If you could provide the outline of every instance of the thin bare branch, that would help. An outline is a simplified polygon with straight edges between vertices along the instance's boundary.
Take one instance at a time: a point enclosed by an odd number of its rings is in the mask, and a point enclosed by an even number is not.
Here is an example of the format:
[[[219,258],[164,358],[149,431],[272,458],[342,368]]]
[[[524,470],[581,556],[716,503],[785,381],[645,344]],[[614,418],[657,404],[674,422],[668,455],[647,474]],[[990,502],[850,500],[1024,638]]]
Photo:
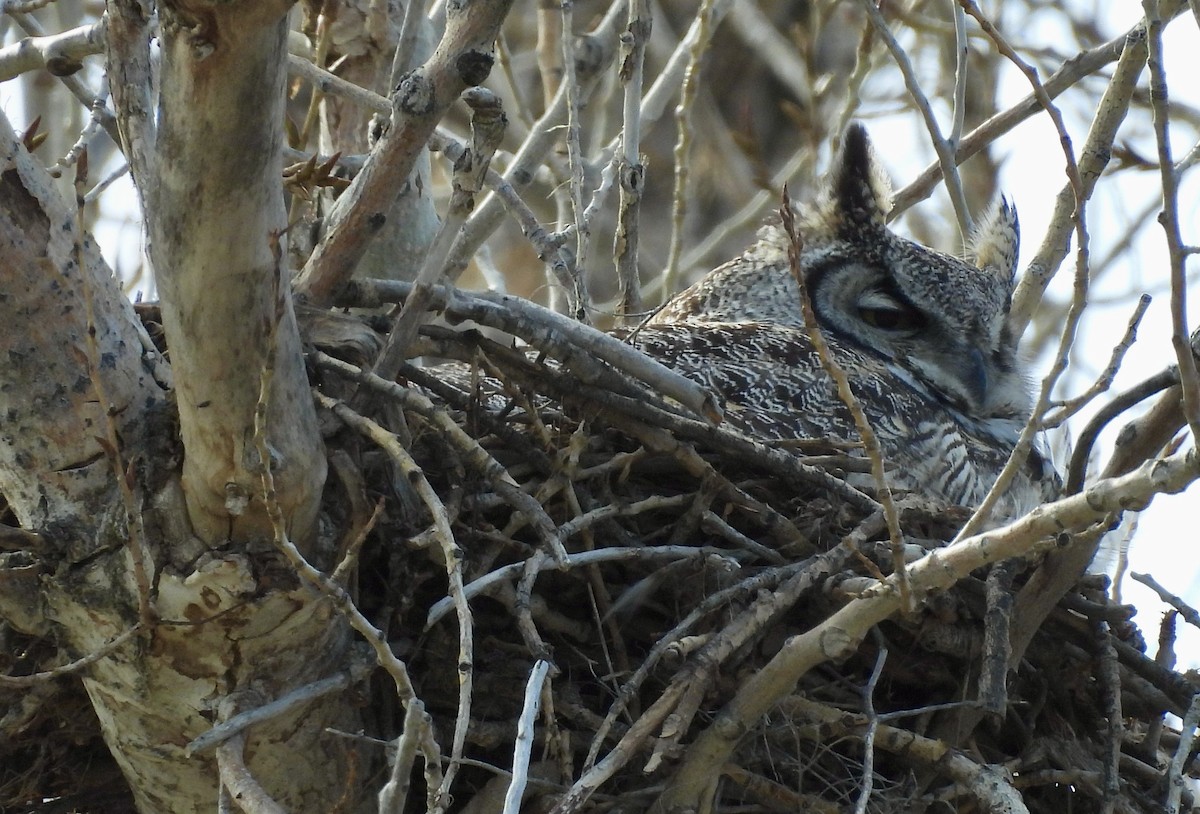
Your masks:
[[[664,301],[676,291],[682,246],[684,221],[686,216],[690,174],[693,112],[700,90],[700,62],[711,41],[713,31],[712,18],[714,0],[704,0],[697,12],[697,32],[682,83],[679,101],[675,109],[677,135],[674,151],[674,192],[672,198],[672,230],[666,266],[662,276],[662,300]],[[759,23],[755,15],[762,15],[753,4],[736,4],[734,10],[734,21],[747,14]]]
[[[133,637],[145,629],[139,623],[120,634],[101,647],[82,657],[53,669],[26,675],[16,676],[0,674],[0,687],[19,688],[29,688],[77,672],[102,659],[122,646]]]
[[[534,724],[537,717],[543,690],[543,683],[547,681],[553,665],[546,660],[537,660],[531,672],[526,687],[522,712],[517,721],[517,733],[515,742],[512,775],[504,801],[503,814],[519,814],[524,791],[528,778],[530,759],[534,745]]]
[[[374,663],[362,661],[355,664],[347,671],[298,688],[271,702],[234,714],[187,744],[184,751],[187,758],[213,749],[233,737],[262,722],[284,715],[321,697],[346,688],[365,679],[376,667]]]
[[[1194,438],[1200,438],[1200,376],[1190,343],[1187,310],[1186,252],[1182,239],[1178,208],[1179,178],[1174,165],[1169,137],[1170,117],[1162,35],[1164,18],[1159,0],[1143,0],[1147,24],[1149,53],[1147,59],[1150,76],[1151,102],[1164,207],[1158,219],[1164,230],[1170,259],[1172,342],[1179,368],[1184,415]]]
[[[422,702],[418,699],[412,699],[406,707],[402,733],[398,740],[388,782],[384,784],[379,793],[379,814],[403,814],[411,784],[411,772],[422,738],[421,733],[432,730],[431,722]]]
[[[874,0],[862,0],[862,4],[877,33],[886,45],[904,78],[905,84],[915,105],[922,115],[932,144],[938,157],[942,173],[951,199],[963,242],[973,233],[973,221],[967,205],[955,157],[955,146],[943,137],[931,105],[916,76],[915,71],[907,54],[891,32],[886,20]]]
[[[379,213],[388,211],[397,191],[410,174],[442,115],[467,87],[483,82],[493,63],[492,44],[513,0],[500,0],[492,3],[478,3],[465,6],[454,5],[447,16],[446,34],[427,63],[406,75],[394,93],[391,125],[377,144],[350,188],[342,194],[329,217],[327,234],[310,257],[296,281],[296,290],[316,304],[329,304],[336,292],[350,279],[369,242],[385,226]]]
[[[602,360],[652,386],[654,390],[675,399],[696,414],[714,423],[721,421],[721,409],[714,394],[616,339],[519,297],[481,292],[468,293],[457,289],[436,286],[431,288],[429,307],[501,328],[560,359],[569,367],[579,372],[587,371],[589,358]],[[356,280],[347,291],[347,299],[357,305],[407,297],[414,287],[410,283],[374,280]]]
[[[44,69],[57,76],[69,75],[82,68],[81,62],[84,57],[101,53],[104,48],[104,22],[97,22],[54,34],[37,37],[28,37],[8,46],[0,48],[0,83],[30,71]]]
[[[324,408],[332,410],[341,420],[368,437],[386,453],[416,490],[432,516],[446,569],[450,596],[458,616],[459,632],[458,676],[459,680],[459,713],[457,717],[450,764],[437,792],[437,800],[447,799],[450,785],[456,775],[465,742],[471,709],[473,677],[474,628],[472,615],[463,586],[462,566],[463,554],[456,541],[443,503],[407,450],[400,444],[395,434],[370,419],[357,414],[346,405],[314,391],[317,400]],[[322,575],[322,583],[333,582]],[[407,670],[403,678],[407,682]]]
[[[628,26],[621,36],[621,66],[619,77],[624,87],[623,124],[621,136],[621,148],[616,167],[616,175],[620,190],[617,231],[614,240],[614,256],[620,295],[617,310],[618,322],[623,323],[629,319],[638,320],[642,318],[643,304],[639,275],[638,250],[640,235],[640,207],[644,184],[645,169],[640,158],[641,130],[641,100],[646,45],[650,36],[652,20],[648,3],[644,0],[631,0]]]
[[[878,438],[870,424],[859,400],[851,388],[848,377],[834,359],[825,340],[815,313],[801,265],[802,239],[795,227],[795,214],[785,186],[780,210],[783,226],[788,238],[788,260],[793,278],[797,281],[804,324],[808,335],[826,373],[835,384],[840,399],[850,412],[867,457],[871,464],[871,471],[886,521],[893,552],[893,566],[904,607],[910,610],[912,600],[907,579],[905,561],[902,555],[904,543],[897,510],[886,474],[883,454]]]
[[[855,814],[866,814],[871,798],[874,781],[874,759],[875,739],[880,723],[875,711],[874,694],[888,654],[886,647],[880,647],[876,661],[867,683],[862,690],[863,712],[867,719],[867,727],[863,739],[864,758],[863,763],[863,780],[859,795],[855,804]]]

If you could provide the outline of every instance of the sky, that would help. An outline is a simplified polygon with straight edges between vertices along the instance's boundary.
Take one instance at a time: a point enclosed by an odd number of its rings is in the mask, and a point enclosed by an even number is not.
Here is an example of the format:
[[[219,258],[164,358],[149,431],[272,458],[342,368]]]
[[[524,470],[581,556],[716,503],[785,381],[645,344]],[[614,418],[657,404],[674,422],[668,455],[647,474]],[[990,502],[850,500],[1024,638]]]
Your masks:
[[[1138,263],[1123,263],[1095,283],[1078,345],[1083,359],[1068,391],[1074,393],[1092,380],[1132,313],[1130,291],[1148,289],[1155,296],[1112,390],[1117,392],[1174,362],[1170,333],[1167,244],[1163,230],[1155,223],[1139,232],[1131,255]],[[1181,495],[1160,495],[1139,518],[1130,549],[1130,571],[1150,573],[1169,590],[1200,608],[1200,524],[1195,520],[1200,503],[1200,483]],[[1023,124],[1001,142],[1002,184],[1020,208],[1026,261],[1044,233],[1055,194],[1065,179],[1061,158],[1046,168],[1044,158],[1056,155],[1058,137],[1044,116]],[[1126,174],[1117,186],[1101,183],[1088,211],[1093,257],[1103,257],[1127,219],[1160,200],[1161,186],[1157,171]],[[1196,83],[1200,38],[1195,19],[1186,14],[1164,31],[1164,65],[1173,101],[1200,108],[1200,87]],[[1139,607],[1137,621],[1153,648],[1161,615],[1167,607],[1148,589],[1126,577],[1121,586],[1122,599]],[[1185,174],[1179,194],[1179,216],[1185,244],[1200,245],[1200,171]],[[1100,3],[1096,4],[1098,24],[1107,35],[1115,35],[1133,26],[1142,15],[1141,3]],[[1180,621],[1177,649],[1180,668],[1200,666],[1200,631]],[[1149,115],[1131,114],[1121,135],[1135,141],[1143,155],[1154,156]],[[1193,257],[1188,267],[1190,281],[1189,326],[1200,326],[1200,263]],[[1062,104],[1074,143],[1080,145],[1086,132],[1088,110],[1076,110],[1068,98]],[[1002,87],[1001,108],[1029,92],[1025,79],[1011,70]],[[1193,147],[1196,131],[1181,125],[1171,148],[1177,161]],[[1070,255],[1050,294],[1062,300],[1069,296],[1074,257]],[[1119,421],[1101,438],[1104,449],[1109,449]],[[1078,430],[1092,411],[1088,411],[1071,425]],[[1038,359],[1039,371],[1048,370],[1051,359]]]

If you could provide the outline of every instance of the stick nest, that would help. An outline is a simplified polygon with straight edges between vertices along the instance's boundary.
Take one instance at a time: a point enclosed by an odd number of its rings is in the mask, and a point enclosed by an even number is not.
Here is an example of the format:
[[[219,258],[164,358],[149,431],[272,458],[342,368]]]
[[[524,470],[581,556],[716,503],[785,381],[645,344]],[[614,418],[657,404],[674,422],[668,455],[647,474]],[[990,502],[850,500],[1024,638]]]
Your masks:
[[[838,478],[864,462],[822,439],[798,439],[785,456],[672,410],[588,384],[551,360],[479,333],[426,326],[417,350],[463,361],[454,366],[404,368],[400,383],[432,397],[433,407],[394,398],[340,362],[318,354],[323,387],[371,392],[377,417],[402,413],[414,459],[443,502],[473,614],[472,705],[457,799],[502,799],[522,708],[526,681],[539,658],[554,664],[537,721],[534,756],[522,811],[552,811],[567,789],[587,791],[561,810],[648,811],[699,732],[713,725],[724,705],[792,636],[816,628],[892,568],[892,548],[878,503]],[[1166,767],[1179,736],[1162,725],[1163,712],[1185,713],[1192,691],[1188,681],[1148,659],[1130,609],[1108,602],[1103,578],[1085,580],[1051,613],[1014,673],[1006,673],[1008,617],[1013,597],[1033,571],[1032,563],[1010,560],[923,600],[913,612],[884,621],[847,659],[806,672],[793,695],[744,734],[732,761],[711,768],[718,811],[847,811],[871,788],[866,812],[1007,810],[990,784],[1009,784],[1028,811],[1160,811],[1166,794]],[[450,742],[459,710],[459,629],[448,596],[446,558],[435,542],[431,514],[382,455],[343,430],[336,440],[362,468],[371,500],[384,499],[387,509],[364,556],[363,608],[403,639],[402,652],[443,745]],[[910,560],[949,541],[970,512],[898,495],[902,530]],[[511,494],[514,484],[545,513],[537,518]],[[382,736],[396,737],[395,719],[379,721]],[[444,432],[447,415],[470,439]],[[502,471],[481,466],[480,448]]]
[[[794,636],[815,629],[894,568],[886,523],[874,496],[848,487],[840,476],[864,466],[853,450],[813,438],[770,449],[688,413],[641,382],[583,375],[504,338],[428,325],[410,352],[460,360],[442,367],[404,366],[398,386],[371,379],[354,361],[373,350],[360,331],[340,345],[327,323],[323,351],[311,353],[313,384],[344,407],[397,430],[419,471],[406,471],[335,411],[323,413],[333,472],[325,509],[338,560],[357,558],[356,601],[405,662],[445,753],[462,721],[469,720],[451,811],[500,812],[531,671],[540,659],[553,664],[533,729],[534,747],[521,811],[648,812],[703,730],[719,724],[725,704]],[[1102,580],[1085,580],[1052,611],[1015,672],[1006,672],[1008,613],[1033,564],[1011,560],[961,581],[950,591],[922,598],[913,612],[885,620],[841,662],[828,661],[805,673],[792,694],[744,732],[731,759],[710,768],[716,812],[851,811],[869,789],[865,812],[1022,810],[1034,812],[1162,811],[1178,733],[1162,723],[1166,711],[1182,717],[1193,693],[1188,680],[1147,658],[1130,609],[1109,603]],[[109,812],[129,810],[77,680],[70,678],[39,686],[37,699],[3,687],[0,809],[52,810],[35,801],[60,795],[86,808],[98,798]],[[915,558],[951,539],[970,512],[897,495],[906,558]],[[404,717],[391,682],[381,678],[368,687],[368,734],[394,740]],[[27,673],[54,664],[53,647],[7,633],[5,673]],[[471,611],[472,654],[464,663],[449,574],[460,576]],[[467,672],[474,683],[466,716],[458,688]],[[439,500],[423,499],[413,484],[423,477]],[[424,811],[424,796],[413,794],[407,810]],[[363,779],[374,788],[385,779],[377,773]],[[450,544],[437,534],[448,523]]]

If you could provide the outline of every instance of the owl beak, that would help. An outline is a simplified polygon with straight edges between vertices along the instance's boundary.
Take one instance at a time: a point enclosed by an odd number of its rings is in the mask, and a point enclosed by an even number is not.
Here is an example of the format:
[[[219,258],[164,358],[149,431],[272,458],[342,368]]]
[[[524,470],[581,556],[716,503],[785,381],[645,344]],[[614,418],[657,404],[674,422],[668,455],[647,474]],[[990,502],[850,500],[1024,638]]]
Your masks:
[[[976,348],[959,345],[949,347],[936,357],[936,362],[931,359],[917,361],[915,367],[920,377],[932,384],[947,399],[963,410],[974,413],[985,412],[988,402],[990,378],[986,356]]]

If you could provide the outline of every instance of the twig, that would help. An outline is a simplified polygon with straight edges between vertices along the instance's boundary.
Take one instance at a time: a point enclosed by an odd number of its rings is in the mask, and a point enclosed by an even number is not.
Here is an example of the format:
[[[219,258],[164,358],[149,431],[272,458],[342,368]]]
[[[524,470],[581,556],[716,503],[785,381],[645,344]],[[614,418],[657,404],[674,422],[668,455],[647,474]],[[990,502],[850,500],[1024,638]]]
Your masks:
[[[631,517],[646,512],[682,506],[692,501],[690,495],[667,496],[661,495],[652,495],[644,499],[627,505],[611,504],[600,506],[561,524],[557,531],[558,538],[562,542],[600,522],[618,517]]]
[[[271,797],[255,778],[246,765],[244,756],[245,736],[239,733],[219,745],[216,751],[216,759],[221,785],[245,814],[288,814],[287,810]]]
[[[424,705],[419,699],[414,699],[406,705],[402,734],[398,738],[394,757],[388,782],[381,788],[378,797],[379,814],[403,814],[411,784],[411,772],[420,743],[421,737],[420,733],[432,730],[432,722],[425,710]]]
[[[646,547],[613,547],[568,554],[565,565],[568,569],[605,562],[624,561],[650,561],[717,556],[726,559],[737,559],[737,554],[724,549],[708,546],[699,547],[682,545]],[[488,591],[498,584],[531,571],[535,573],[554,567],[558,569],[559,565],[539,552],[527,561],[509,564],[498,568],[464,586],[463,593],[468,600]],[[426,619],[426,629],[437,623],[451,609],[453,599],[445,597],[431,606]]]
[[[545,367],[535,368],[521,352],[503,348],[473,335],[471,341],[490,348],[489,353],[503,357],[510,376],[515,374],[530,386],[604,419],[615,428],[625,431],[651,450],[674,457],[686,471],[701,479],[716,475],[724,485],[722,494],[733,503],[761,517],[768,529],[795,529],[789,521],[762,501],[756,500],[724,478],[683,439],[702,442],[733,459],[758,466],[787,482],[821,488],[868,513],[880,509],[877,502],[827,471],[807,464],[801,458],[776,446],[755,441],[740,433],[688,418],[651,403],[644,392],[628,396],[582,382],[585,376],[578,374],[567,380]],[[431,344],[431,355],[453,358],[462,358],[462,348],[456,343],[444,341]],[[602,386],[612,387],[608,380]],[[792,541],[802,536],[797,533]]]
[[[680,642],[695,625],[708,614],[740,597],[753,596],[759,591],[773,588],[802,570],[814,569],[814,573],[834,573],[842,566],[849,552],[843,547],[838,547],[816,559],[779,568],[768,569],[708,596],[671,629],[660,637],[630,677],[623,683],[617,696],[597,730],[584,763],[584,772],[589,771],[595,765],[601,748],[618,717],[624,714],[630,701],[635,697],[642,684],[665,655],[673,648],[677,648]]]
[[[1097,675],[1103,693],[1105,718],[1107,722],[1107,759],[1103,761],[1102,784],[1102,814],[1113,814],[1120,790],[1120,760],[1125,731],[1123,720],[1121,695],[1122,687],[1117,654],[1113,644],[1113,635],[1107,622],[1100,622],[1095,625],[1096,644],[1099,652]]]
[[[872,793],[874,778],[874,744],[879,725],[879,720],[874,708],[874,693],[888,654],[887,648],[880,646],[874,667],[867,683],[862,690],[863,712],[867,719],[867,726],[863,738],[863,776],[862,787],[855,806],[855,814],[866,814]]]
[[[117,168],[112,171],[99,182],[94,185],[84,196],[84,203],[92,203],[112,184],[129,172],[131,168],[128,163],[122,162]]]
[[[98,94],[91,91],[89,87],[74,73],[57,76],[62,83],[86,108],[91,109],[95,103]],[[40,39],[48,36],[37,19],[26,13],[13,10],[8,12],[8,16],[16,22],[27,34]],[[99,122],[115,143],[122,144],[116,119],[102,109],[98,114]]]
[[[300,575],[333,603],[351,625],[372,647],[380,664],[394,681],[399,699],[406,704],[417,697],[405,665],[392,651],[384,633],[372,625],[356,606],[352,598],[345,589],[310,564],[287,536],[286,525],[275,491],[273,474],[268,463],[271,459],[266,437],[267,402],[272,374],[275,343],[271,341],[267,360],[260,378],[260,393],[255,412],[255,446],[262,462],[260,474],[263,482],[264,500],[275,536],[276,545]],[[317,393],[318,399],[325,398]]]
[[[569,273],[565,289],[567,313],[583,322],[591,322],[588,310],[590,300],[584,287],[582,269],[586,266],[590,247],[590,232],[582,221],[585,178],[583,152],[581,143],[582,127],[580,120],[583,98],[587,93],[576,79],[577,67],[575,53],[573,0],[563,0],[560,5],[561,27],[562,73],[560,91],[565,91],[565,128],[561,136],[566,147],[569,177],[565,192],[570,204],[569,221],[575,224],[575,259],[568,269]]]
[[[318,14],[316,25],[316,45],[312,60],[313,64],[319,67],[324,67],[327,63],[329,52],[333,41],[332,34],[332,21],[327,13],[323,11]],[[324,91],[314,84],[310,97],[307,111],[297,141],[297,146],[302,148],[309,144],[313,128],[318,124],[318,118],[324,98]],[[289,218],[289,222],[294,220],[294,216]]]
[[[519,225],[524,235],[531,243],[540,260],[548,264],[555,275],[567,274],[571,262],[568,254],[564,249],[564,239],[561,232],[551,233],[541,223],[513,186],[501,175],[489,166],[483,180]],[[463,144],[442,131],[436,131],[430,140],[430,150],[443,152],[451,161],[458,161],[467,149]],[[448,262],[445,268],[447,277],[451,282],[456,279],[462,269]]]
[[[614,338],[520,297],[482,292],[469,293],[453,288],[434,286],[430,290],[429,307],[504,330],[561,359],[571,369],[586,368],[589,357],[595,357],[651,385],[656,391],[675,399],[695,413],[715,423],[720,421],[721,412],[715,394]],[[349,285],[342,302],[358,305],[405,298],[411,294],[414,284],[401,281],[355,280]]]
[[[1081,267],[1087,244],[1085,208],[1096,183],[1109,159],[1116,132],[1127,110],[1145,59],[1145,41],[1132,32],[1122,52],[1112,78],[1106,88],[1082,149],[1080,163],[1076,162],[1061,114],[1033,67],[1022,61],[1001,34],[971,0],[959,0],[968,13],[975,17],[996,46],[1026,77],[1039,104],[1049,115],[1058,133],[1065,160],[1068,182],[1057,196],[1052,226],[1014,294],[1009,320],[1014,336],[1022,334],[1045,290],[1068,251],[1067,231],[1075,229]],[[1081,294],[1086,297],[1087,283],[1086,269],[1077,267],[1075,293],[1054,369],[1046,381],[1056,380],[1064,364],[1063,349],[1074,336],[1075,324],[1082,309]]]
[[[716,533],[736,546],[756,555],[765,562],[777,565],[783,565],[787,560],[775,549],[757,542],[731,526],[724,520],[711,510],[703,512],[700,525],[704,530]]]
[[[637,319],[643,310],[638,261],[638,248],[640,236],[640,207],[645,175],[645,169],[640,160],[641,126],[641,96],[643,83],[645,50],[651,32],[652,18],[647,0],[631,0],[627,30],[621,34],[621,66],[618,76],[624,88],[623,121],[619,158],[616,165],[616,174],[620,190],[616,233],[614,237],[614,255],[619,293],[617,311],[618,325],[631,318]]]
[[[1095,76],[1103,66],[1123,56],[1130,45],[1144,47],[1146,32],[1144,19],[1128,31],[1097,47],[1084,51],[1069,59],[1042,84],[1049,98],[1055,98],[1086,77]],[[999,137],[1042,110],[1037,94],[1031,93],[1015,105],[990,117],[964,137],[957,152],[957,160],[961,163],[989,146]],[[905,187],[896,193],[888,219],[893,220],[916,203],[929,195],[940,180],[942,175],[940,162],[934,162]],[[1173,3],[1172,15],[1180,13],[1183,3]],[[1144,52],[1140,61],[1144,67],[1145,57]]]
[[[231,738],[258,724],[286,714],[297,707],[305,705],[316,699],[360,682],[374,670],[375,665],[364,661],[353,665],[349,670],[298,688],[271,702],[243,712],[238,712],[192,740],[184,749],[184,755],[189,758],[215,748]]]
[[[1200,613],[1180,597],[1171,593],[1156,581],[1152,575],[1135,572],[1131,572],[1130,577],[1156,592],[1162,601],[1172,606],[1188,624],[1200,629]]]
[[[906,709],[885,713],[877,713],[876,717],[882,722],[925,715],[929,713],[975,706],[977,702],[966,700],[926,705],[910,709]]]
[[[955,42],[955,76],[953,100],[953,119],[948,141],[952,150],[956,151],[962,137],[966,111],[966,98],[968,83],[968,68],[969,46],[967,38],[965,13],[960,5],[954,4],[953,11]]]
[[[128,629],[85,656],[53,669],[25,675],[16,676],[0,674],[0,687],[5,687],[18,689],[32,687],[78,671],[104,658],[119,648],[131,638],[146,629],[139,623]]]
[[[418,392],[391,382],[316,350],[314,357],[317,364],[368,386],[400,402],[404,407],[414,410],[433,422],[462,456],[466,462],[491,481],[498,494],[529,522],[550,552],[561,562],[567,553],[561,547],[562,536],[556,531],[554,522],[536,500],[516,487],[506,469],[461,428],[451,417]]]
[[[551,813],[566,814],[578,810],[598,786],[632,758],[633,749],[650,733],[644,724],[651,722],[650,728],[656,728],[671,713],[672,721],[661,734],[660,743],[678,741],[689,727],[698,700],[697,695],[707,687],[732,654],[765,630],[826,578],[829,573],[844,564],[847,553],[839,548],[810,560],[772,591],[758,594],[753,602],[707,641],[677,672],[671,683],[656,702],[639,718],[607,756],[592,767],[572,786]],[[704,776],[703,785],[706,789],[719,773],[715,771]],[[657,749],[645,771],[651,771],[660,755]],[[690,699],[693,706],[689,709],[683,707]]]
[[[1074,494],[1080,491],[1086,481],[1088,465],[1095,443],[1101,431],[1116,417],[1148,398],[1178,384],[1178,369],[1172,366],[1114,397],[1100,408],[1081,431],[1072,453],[1067,472],[1065,494]]]
[[[1150,102],[1156,139],[1163,200],[1163,207],[1158,219],[1164,230],[1170,259],[1172,342],[1179,368],[1184,415],[1194,438],[1200,438],[1200,378],[1189,340],[1186,301],[1187,296],[1186,255],[1180,229],[1178,206],[1179,177],[1174,166],[1169,138],[1170,128],[1167,81],[1163,64],[1164,56],[1162,36],[1163,24],[1159,0],[1142,0],[1147,24],[1149,52],[1147,62],[1150,75]]]
[[[549,814],[574,814],[582,808],[595,791],[633,757],[633,752],[654,732],[673,709],[686,689],[686,682],[675,681],[660,693],[652,705],[631,725],[617,744],[605,757],[582,775],[560,799]]]
[[[695,19],[650,88],[643,97],[640,108],[640,120],[643,127],[648,127],[660,118],[668,102],[682,81],[690,55],[702,37],[702,31],[706,25],[709,37],[734,4],[733,0],[713,0],[711,8],[711,18],[704,26],[700,19]],[[619,145],[619,139],[615,138],[600,151],[601,160],[607,163],[611,161],[615,164],[618,159],[614,157]],[[589,212],[599,209],[610,188],[602,184],[596,191],[588,208]]]
[[[1157,456],[1172,443],[1173,439],[1186,422],[1183,416],[1179,386],[1170,386],[1160,395],[1144,414],[1128,422],[1118,433],[1111,456],[1105,465],[1102,475],[1108,477],[1126,473],[1145,461]]]
[[[690,176],[690,153],[692,141],[692,116],[700,88],[700,60],[706,52],[712,36],[712,16],[714,0],[704,0],[696,13],[697,35],[692,46],[675,110],[677,136],[674,149],[674,186],[672,198],[672,230],[666,266],[662,276],[663,302],[676,291],[679,271]],[[752,4],[736,4],[732,20],[736,23],[740,10],[757,8]],[[766,26],[769,31],[774,32],[774,27]]]
[[[387,380],[394,380],[406,356],[408,347],[415,337],[420,326],[428,317],[428,301],[430,297],[430,287],[445,276],[445,262],[453,241],[475,204],[475,200],[494,153],[503,137],[506,121],[499,99],[488,91],[477,88],[463,93],[463,98],[471,108],[472,145],[455,160],[450,204],[432,245],[427,252],[414,282],[412,292],[394,323],[385,345],[374,367],[373,373]]]
[[[600,75],[615,57],[615,41],[624,16],[625,2],[612,3],[602,20],[588,38],[589,43],[598,47],[589,49],[594,59],[574,66],[576,83],[561,83],[543,115],[534,123],[530,137],[526,138],[504,173],[505,180],[518,190],[532,181],[536,167],[544,162],[567,116],[569,85],[578,84],[578,102],[586,102],[594,91]],[[470,217],[451,250],[447,263],[450,268],[465,268],[469,259],[498,226],[503,215],[500,201],[490,195]],[[573,266],[552,266],[561,285],[568,290],[574,289]]]
[[[551,660],[553,650],[542,637],[533,618],[533,589],[540,571],[546,567],[549,557],[544,551],[539,550],[522,564],[522,572],[516,586],[515,598],[513,603],[517,616],[517,627],[522,636],[531,655],[538,660]],[[564,570],[564,566],[558,566]]]
[[[1168,791],[1165,808],[1166,814],[1176,814],[1180,809],[1180,799],[1187,782],[1184,776],[1184,771],[1192,745],[1197,733],[1197,727],[1200,723],[1200,692],[1194,695],[1181,724],[1179,742],[1167,769],[1166,776]]]
[[[694,795],[716,768],[727,760],[741,735],[782,697],[791,693],[799,678],[818,664],[848,657],[874,625],[901,609],[895,573],[880,589],[855,599],[813,629],[789,639],[771,661],[742,684],[733,698],[691,745],[683,763],[651,810],[656,814],[671,810],[671,806],[699,804]],[[1009,525],[939,549],[908,568],[914,592],[944,590],[980,566],[1012,557],[1032,555],[1048,547],[1049,539],[1066,529],[1084,527],[1108,516],[1110,512],[1143,506],[1158,493],[1180,491],[1200,477],[1200,453],[1192,450],[1146,465],[1129,474],[1096,483],[1083,493],[1041,507]]]
[[[861,4],[879,35],[891,53],[904,78],[905,84],[915,105],[922,115],[932,144],[938,157],[942,172],[958,223],[962,239],[966,241],[973,232],[974,228],[958,171],[955,156],[956,145],[949,143],[942,135],[928,98],[922,89],[907,54],[891,32],[886,20],[874,0],[862,0]]]
[[[1044,418],[1042,424],[1044,429],[1050,429],[1059,426],[1074,415],[1099,394],[1108,390],[1114,379],[1126,354],[1136,340],[1138,327],[1150,304],[1152,298],[1147,294],[1142,294],[1127,324],[1126,332],[1113,348],[1108,363],[1092,385],[1081,394],[1059,404],[1056,412]]]
[[[698,244],[683,255],[680,265],[682,269],[690,269],[706,263],[710,255],[725,244],[731,235],[761,222],[766,209],[777,203],[779,189],[804,170],[811,170],[814,159],[814,151],[811,144],[804,144],[794,152],[792,156],[771,178],[766,188],[756,191],[744,205],[722,223]],[[843,134],[861,103],[861,87],[874,68],[871,56],[875,29],[869,24],[864,27],[857,51],[857,64],[848,78],[844,94],[845,102],[829,132]],[[746,4],[736,4],[734,8],[735,18],[745,13]]]
[[[905,729],[880,725],[876,734],[876,747],[944,772],[956,782],[956,790],[974,797],[979,803],[979,808],[995,814],[1030,814],[1007,771],[1002,768],[978,762],[963,754],[948,748],[944,741],[919,735]],[[868,724],[862,717],[795,694],[785,700],[783,705],[785,710],[804,720],[810,721],[817,726],[799,726],[794,729],[800,737],[827,739],[857,733]]]
[[[390,115],[393,107],[386,97],[337,76],[313,63],[310,59],[294,54],[288,54],[288,70],[291,75],[305,80],[311,84],[314,91],[324,95],[337,95],[366,109],[382,115]]]
[[[1073,223],[1077,243],[1075,272],[1072,298],[1051,369],[1043,379],[1033,409],[1003,469],[974,513],[955,538],[959,540],[976,533],[988,523],[994,508],[1008,490],[1017,474],[1025,464],[1050,402],[1050,396],[1068,364],[1080,321],[1086,308],[1090,279],[1090,239],[1086,223],[1086,205],[1094,186],[1094,178],[1085,184],[1072,152],[1071,142],[1059,111],[1052,103],[1038,79],[1036,70],[1024,62],[971,0],[958,0],[981,25],[1000,51],[1024,73],[1055,125],[1065,157],[1068,184],[1060,194],[1059,203],[1066,203],[1072,195],[1075,203],[1069,221]],[[1107,127],[1114,126],[1110,118],[1098,115],[1088,135],[1087,146],[1095,146],[1095,141],[1111,133]],[[1018,337],[1024,328],[1015,304],[1009,313],[1008,326]],[[1115,85],[1111,82],[1106,91],[1106,98]],[[1027,275],[1022,285],[1033,279],[1033,275]]]
[[[1176,662],[1175,645],[1177,634],[1177,621],[1179,614],[1176,610],[1164,613],[1160,622],[1157,647],[1154,657],[1155,664],[1167,670],[1173,670]],[[1164,715],[1158,714],[1149,723],[1143,745],[1144,751],[1150,755],[1156,755],[1160,746],[1164,725]]]
[[[833,358],[819,326],[808,290],[801,263],[802,239],[795,229],[795,217],[786,186],[783,191],[780,212],[783,226],[788,238],[788,261],[793,276],[797,282],[805,328],[825,372],[835,384],[839,397],[852,415],[856,429],[863,443],[865,454],[870,461],[872,473],[886,521],[893,552],[893,567],[903,607],[911,610],[912,602],[903,554],[903,534],[900,528],[899,517],[886,475],[882,450],[877,437],[849,383],[845,373]]]
[[[394,434],[370,419],[356,413],[343,403],[314,390],[314,397],[321,406],[332,411],[349,426],[371,439],[404,474],[430,511],[442,550],[449,586],[450,598],[457,612],[459,627],[458,675],[459,679],[459,709],[452,746],[451,761],[437,795],[438,800],[444,800],[459,766],[470,718],[473,678],[473,624],[471,612],[463,588],[462,565],[463,553],[455,540],[444,505],[416,463]]]
[[[352,519],[348,529],[339,542],[340,559],[331,575],[332,580],[344,586],[357,572],[360,551],[370,533],[376,526],[383,514],[386,501],[382,496],[376,503],[370,515],[363,520],[356,507],[352,511]]]
[[[326,237],[317,246],[294,283],[298,293],[307,296],[316,305],[328,304],[338,289],[348,281],[373,237],[386,225],[381,213],[388,211],[398,189],[408,177],[442,115],[467,87],[483,81],[492,63],[491,44],[513,0],[498,0],[488,4],[453,5],[448,13],[446,33],[432,57],[422,66],[406,75],[393,96],[394,121],[372,151],[361,172],[338,199],[328,219]]]
[[[519,814],[522,798],[528,778],[529,764],[534,743],[534,727],[538,712],[543,686],[553,666],[549,661],[539,659],[532,669],[526,686],[521,714],[517,721],[517,731],[514,749],[512,776],[505,796],[503,814]]]
[[[47,170],[51,177],[59,178],[65,170],[75,166],[87,149],[89,144],[102,128],[102,119],[106,116],[110,116],[105,107],[108,96],[107,78],[102,78],[95,98],[89,109],[89,120],[66,153]],[[92,198],[90,191],[81,197],[85,203]]]

